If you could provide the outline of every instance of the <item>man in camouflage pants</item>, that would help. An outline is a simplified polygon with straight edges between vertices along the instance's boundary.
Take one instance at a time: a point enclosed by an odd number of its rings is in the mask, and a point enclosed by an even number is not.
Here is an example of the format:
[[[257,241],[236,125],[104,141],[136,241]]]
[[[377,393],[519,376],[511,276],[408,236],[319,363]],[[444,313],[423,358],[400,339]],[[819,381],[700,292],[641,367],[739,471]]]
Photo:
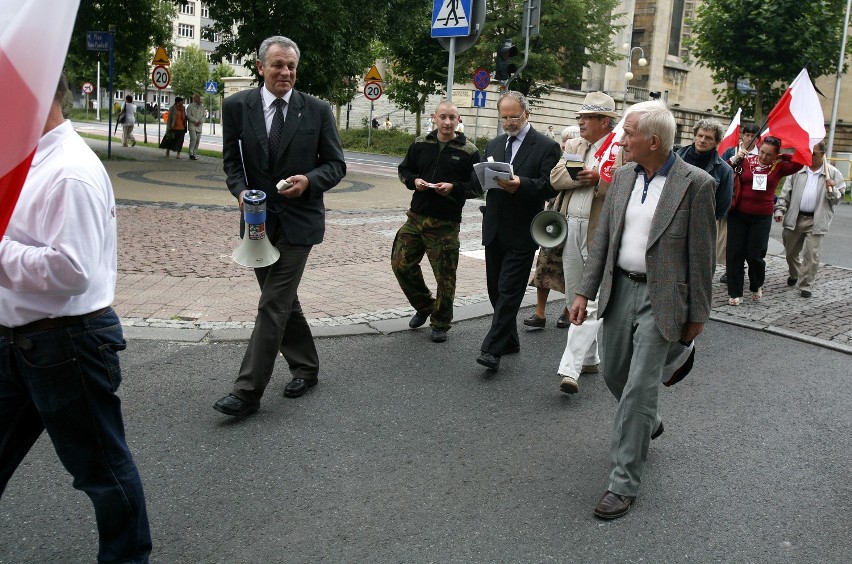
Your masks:
[[[451,101],[441,101],[432,116],[437,129],[415,139],[398,169],[400,179],[413,194],[411,208],[407,213],[408,219],[398,232],[394,242],[391,259],[393,271],[405,295],[416,311],[408,325],[413,329],[422,326],[431,315],[432,342],[445,342],[452,321],[457,269],[459,257],[459,234],[462,212],[466,197],[470,193],[473,165],[479,162],[479,154],[474,144],[466,140],[464,134],[456,131],[459,120],[459,111]],[[420,264],[424,254],[428,256],[437,284],[436,293],[434,298],[424,282]]]

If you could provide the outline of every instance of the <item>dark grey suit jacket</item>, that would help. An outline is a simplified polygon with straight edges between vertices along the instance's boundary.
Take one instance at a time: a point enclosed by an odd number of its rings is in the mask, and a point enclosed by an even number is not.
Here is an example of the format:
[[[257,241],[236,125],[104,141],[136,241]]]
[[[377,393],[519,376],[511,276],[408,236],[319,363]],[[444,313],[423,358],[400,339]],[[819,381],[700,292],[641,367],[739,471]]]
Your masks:
[[[559,144],[530,127],[525,139],[519,148],[512,163],[514,174],[520,177],[521,184],[518,190],[513,194],[500,190],[489,190],[486,196],[486,209],[483,221],[483,245],[489,245],[498,238],[504,249],[523,250],[534,250],[539,247],[534,241],[530,233],[530,224],[534,216],[544,208],[544,202],[557,195],[550,183],[550,172],[560,159],[560,151]],[[503,161],[508,135],[503,134],[491,140],[487,145],[483,161],[491,156],[497,161]],[[475,183],[481,193],[481,187],[474,173]]]
[[[646,252],[646,263],[649,295],[656,324],[663,337],[670,342],[679,340],[686,322],[706,322],[710,315],[715,254],[716,227],[714,211],[715,181],[710,175],[677,157],[668,175],[652,220]],[[593,299],[598,294],[599,317],[604,318],[617,270],[617,262],[628,203],[637,177],[636,166],[632,163],[618,169],[610,186],[577,294]]]
[[[268,215],[268,219],[277,216],[287,242],[296,245],[312,245],[322,242],[325,225],[324,193],[338,184],[345,175],[346,167],[334,117],[330,105],[312,96],[293,90],[287,110],[279,159],[270,167],[268,152],[268,139],[260,88],[242,91],[225,99],[223,106],[223,164],[229,190],[236,198],[244,189],[264,190],[271,206],[284,206],[284,213]],[[307,176],[310,181],[309,188],[299,198],[288,199],[278,195],[276,187],[277,181],[298,174]]]

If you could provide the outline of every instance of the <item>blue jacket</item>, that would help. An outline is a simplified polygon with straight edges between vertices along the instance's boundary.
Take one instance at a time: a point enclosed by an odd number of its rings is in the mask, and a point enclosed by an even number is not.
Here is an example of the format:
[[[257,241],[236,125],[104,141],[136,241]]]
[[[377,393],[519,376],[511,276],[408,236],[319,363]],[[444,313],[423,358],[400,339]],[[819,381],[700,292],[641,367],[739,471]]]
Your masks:
[[[715,216],[717,220],[725,218],[730,207],[733,195],[733,170],[715,151],[713,158],[705,170],[712,176],[716,184],[715,199]],[[684,158],[691,145],[680,148],[677,153],[680,157]]]

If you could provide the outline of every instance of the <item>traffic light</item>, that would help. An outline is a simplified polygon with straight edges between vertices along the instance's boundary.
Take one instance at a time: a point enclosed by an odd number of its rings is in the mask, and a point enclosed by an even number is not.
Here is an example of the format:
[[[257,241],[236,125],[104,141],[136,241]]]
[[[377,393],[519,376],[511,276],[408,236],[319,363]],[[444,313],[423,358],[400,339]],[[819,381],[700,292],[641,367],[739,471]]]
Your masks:
[[[509,60],[518,54],[518,49],[509,40],[498,47],[495,65],[495,76],[496,80],[504,81],[509,79],[512,74],[516,72],[518,66]]]

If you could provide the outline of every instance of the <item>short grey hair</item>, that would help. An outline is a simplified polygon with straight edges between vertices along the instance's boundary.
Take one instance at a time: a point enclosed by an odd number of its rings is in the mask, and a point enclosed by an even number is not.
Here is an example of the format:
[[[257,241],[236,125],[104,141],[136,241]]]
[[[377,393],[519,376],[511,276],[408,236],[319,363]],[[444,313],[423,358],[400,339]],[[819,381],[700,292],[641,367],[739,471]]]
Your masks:
[[[521,93],[517,91],[507,91],[499,97],[497,104],[498,112],[501,103],[505,98],[510,98],[518,102],[521,108],[525,112],[529,112],[529,104],[527,98]]]
[[[580,134],[579,126],[575,125],[565,127],[562,131],[561,138],[564,141],[568,139],[579,138]]]
[[[300,59],[300,51],[296,43],[292,40],[283,36],[272,36],[265,39],[261,44],[258,50],[258,59],[263,63],[265,62],[265,58],[268,50],[272,45],[277,45],[285,49],[293,49],[296,55],[297,63]]]
[[[721,124],[714,120],[704,119],[700,119],[695,125],[693,129],[693,134],[696,136],[700,128],[706,130],[713,131],[716,143],[720,143],[724,135],[724,130]]]
[[[652,135],[657,135],[661,143],[662,152],[670,152],[673,148],[677,125],[673,114],[661,100],[651,100],[636,104],[627,111],[625,117],[631,113],[641,113],[637,123],[637,129],[644,139],[649,139]]]

